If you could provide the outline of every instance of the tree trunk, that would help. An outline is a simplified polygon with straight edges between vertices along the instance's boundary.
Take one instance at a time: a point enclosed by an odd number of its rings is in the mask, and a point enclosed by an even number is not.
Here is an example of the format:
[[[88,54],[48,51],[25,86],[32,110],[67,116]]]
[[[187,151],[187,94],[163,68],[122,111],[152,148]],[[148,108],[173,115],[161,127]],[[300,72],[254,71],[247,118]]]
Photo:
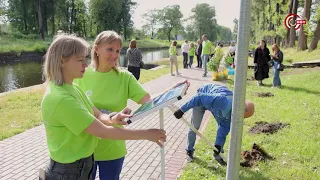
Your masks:
[[[74,11],[75,7],[74,0],[72,0],[71,3],[71,9],[72,7],[71,12],[70,18],[71,16],[70,21],[70,33],[74,32],[73,31],[73,29],[74,25],[73,27],[74,17]]]
[[[46,34],[47,35],[48,35],[48,31],[47,18],[47,8],[46,3],[44,3],[42,4],[43,14],[43,23],[44,31]]]
[[[290,37],[290,31],[288,28],[287,30],[285,42],[285,46],[288,47],[289,47]],[[292,13],[293,5],[294,0],[290,0],[290,6],[289,4],[288,14],[291,14]]]
[[[290,31],[290,40],[289,47],[294,47],[295,45],[296,35],[296,31],[294,26],[291,26]],[[298,0],[294,0],[292,14],[297,14],[297,10],[299,2]],[[296,17],[293,17],[293,20],[296,21]]]
[[[314,33],[314,36],[311,42],[309,47],[309,51],[312,51],[316,49],[317,47],[318,42],[320,38],[320,20],[318,20],[316,29]]]
[[[52,35],[56,34],[55,33],[55,5],[54,7],[55,3],[54,5],[54,0],[51,0],[52,8],[52,16],[51,20],[52,28]]]
[[[29,34],[28,33],[27,22],[27,9],[26,2],[25,1],[27,0],[22,0],[23,8],[23,12],[24,16],[23,14],[24,27],[25,33]]]
[[[41,7],[41,3],[42,5],[41,1],[43,0],[37,0],[37,13],[38,17],[39,31],[39,37],[41,40],[45,40],[44,32],[43,21]]]
[[[307,48],[307,40],[306,33],[304,31],[304,25],[302,25],[300,29],[298,43],[298,50],[306,50]],[[304,7],[304,11],[302,17],[302,19],[309,21],[310,17],[311,0],[305,0]]]

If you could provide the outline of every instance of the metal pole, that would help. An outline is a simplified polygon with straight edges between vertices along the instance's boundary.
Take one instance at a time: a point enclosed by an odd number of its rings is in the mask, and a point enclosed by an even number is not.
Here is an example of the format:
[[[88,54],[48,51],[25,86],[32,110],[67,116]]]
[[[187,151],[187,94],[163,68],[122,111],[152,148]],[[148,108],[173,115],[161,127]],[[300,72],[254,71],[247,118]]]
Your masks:
[[[165,154],[164,147],[164,143],[163,141],[163,145],[160,151],[161,155],[161,180],[165,180]],[[159,112],[160,125],[160,129],[164,129],[164,114],[163,109],[160,109]]]
[[[245,106],[244,108],[246,88],[247,78],[248,54],[249,42],[250,36],[251,18],[251,14],[252,0],[241,0],[240,7],[240,17],[238,25],[238,30],[236,52],[236,62],[234,94],[233,98],[232,113],[231,133],[230,148],[228,157],[226,180],[239,180],[240,159],[243,125],[244,114]]]

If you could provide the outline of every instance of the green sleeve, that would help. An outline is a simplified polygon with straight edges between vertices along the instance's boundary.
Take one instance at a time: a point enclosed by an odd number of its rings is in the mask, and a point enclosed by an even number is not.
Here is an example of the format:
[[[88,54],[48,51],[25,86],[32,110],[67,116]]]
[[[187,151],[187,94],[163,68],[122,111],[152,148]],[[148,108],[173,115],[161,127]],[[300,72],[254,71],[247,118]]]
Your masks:
[[[55,111],[54,112],[54,118],[58,120],[67,128],[73,133],[76,135],[78,135],[86,129],[95,119],[95,118],[82,104],[81,105],[77,99],[71,96],[67,96],[60,101],[56,107]]]
[[[137,103],[144,97],[147,93],[143,88],[141,85],[135,78],[132,74],[130,74],[129,81],[129,88],[128,86],[129,92],[128,90],[129,94],[129,98]]]

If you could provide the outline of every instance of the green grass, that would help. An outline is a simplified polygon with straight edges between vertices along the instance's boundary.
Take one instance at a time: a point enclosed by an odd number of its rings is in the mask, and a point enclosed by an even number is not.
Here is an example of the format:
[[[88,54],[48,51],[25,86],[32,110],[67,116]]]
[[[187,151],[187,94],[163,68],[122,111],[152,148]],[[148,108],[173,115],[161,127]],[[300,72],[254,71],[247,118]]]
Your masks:
[[[44,90],[43,88],[39,88],[29,91],[16,91],[0,97],[0,112],[1,116],[0,131],[0,140],[13,136],[26,130],[42,124],[41,118],[40,105]],[[169,64],[168,58],[166,59],[155,63],[157,64],[165,66],[161,69],[150,71],[152,70],[142,70],[141,74],[140,83],[144,83],[152,80],[162,76],[166,74],[170,73]],[[182,56],[178,57],[179,67],[182,68]]]
[[[0,45],[1,43],[0,49],[0,53],[11,52],[11,53],[30,52],[45,52],[46,50],[49,46],[52,41],[52,38],[48,38],[44,41],[43,41],[36,39],[21,39],[5,36],[0,36]],[[169,47],[171,43],[167,41],[163,40],[139,40],[137,46],[140,48],[158,48]],[[127,48],[129,45],[129,40],[125,41],[123,41],[123,48]],[[88,43],[92,44],[94,40],[92,39],[88,39]]]
[[[240,168],[240,179],[260,180],[267,179],[299,179],[303,180],[308,179],[320,179],[320,158],[319,154],[320,142],[320,113],[319,109],[320,99],[320,72],[318,67],[312,69],[295,69],[287,70],[283,73],[281,78],[283,85],[283,89],[270,89],[272,77],[265,81],[267,87],[257,87],[255,81],[248,81],[247,88],[246,99],[252,100],[256,105],[256,113],[250,118],[245,120],[243,130],[242,150],[250,150],[254,141],[260,145],[276,159],[263,162],[259,162],[257,166],[252,168]],[[212,159],[212,151],[204,141],[200,140],[196,147],[195,155],[196,159],[194,163],[189,163],[184,169],[180,179],[196,180],[201,179],[225,179],[226,168],[220,166]],[[248,133],[248,129],[254,125],[258,121],[290,123],[290,127],[281,130],[277,133],[272,135],[259,134],[257,135]],[[212,117],[205,131],[205,136],[214,142],[216,131],[216,123]],[[274,97],[264,98],[259,98],[254,94],[258,92],[270,92],[274,94]],[[230,137],[229,135],[224,149],[228,149]],[[229,86],[232,90],[233,86],[229,80]],[[250,69],[249,75],[253,73]],[[225,152],[225,157],[229,152]]]
[[[284,59],[283,64],[288,65],[290,65],[295,62],[301,62],[313,60],[320,60],[320,47],[315,50],[310,52],[308,50],[302,51],[297,51],[297,48],[290,48],[282,49],[284,55]],[[249,57],[248,59],[249,63],[247,64],[252,65],[253,65],[253,58]],[[270,50],[271,52],[271,49]]]

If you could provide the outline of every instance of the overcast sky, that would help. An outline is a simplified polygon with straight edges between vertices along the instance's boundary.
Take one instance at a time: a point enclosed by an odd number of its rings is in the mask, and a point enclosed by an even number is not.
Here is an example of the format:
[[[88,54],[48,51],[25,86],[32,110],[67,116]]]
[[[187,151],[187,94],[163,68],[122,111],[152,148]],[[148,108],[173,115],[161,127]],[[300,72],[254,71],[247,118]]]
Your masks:
[[[133,0],[139,4],[134,11],[132,19],[134,23],[134,27],[139,28],[144,24],[141,15],[149,11],[147,10],[158,9],[163,8],[167,6],[176,4],[180,5],[180,9],[183,14],[183,18],[189,17],[191,14],[191,9],[195,7],[197,3],[207,3],[212,6],[215,6],[216,14],[216,18],[219,25],[225,26],[233,29],[233,19],[235,18],[239,19],[240,7],[240,0]]]

